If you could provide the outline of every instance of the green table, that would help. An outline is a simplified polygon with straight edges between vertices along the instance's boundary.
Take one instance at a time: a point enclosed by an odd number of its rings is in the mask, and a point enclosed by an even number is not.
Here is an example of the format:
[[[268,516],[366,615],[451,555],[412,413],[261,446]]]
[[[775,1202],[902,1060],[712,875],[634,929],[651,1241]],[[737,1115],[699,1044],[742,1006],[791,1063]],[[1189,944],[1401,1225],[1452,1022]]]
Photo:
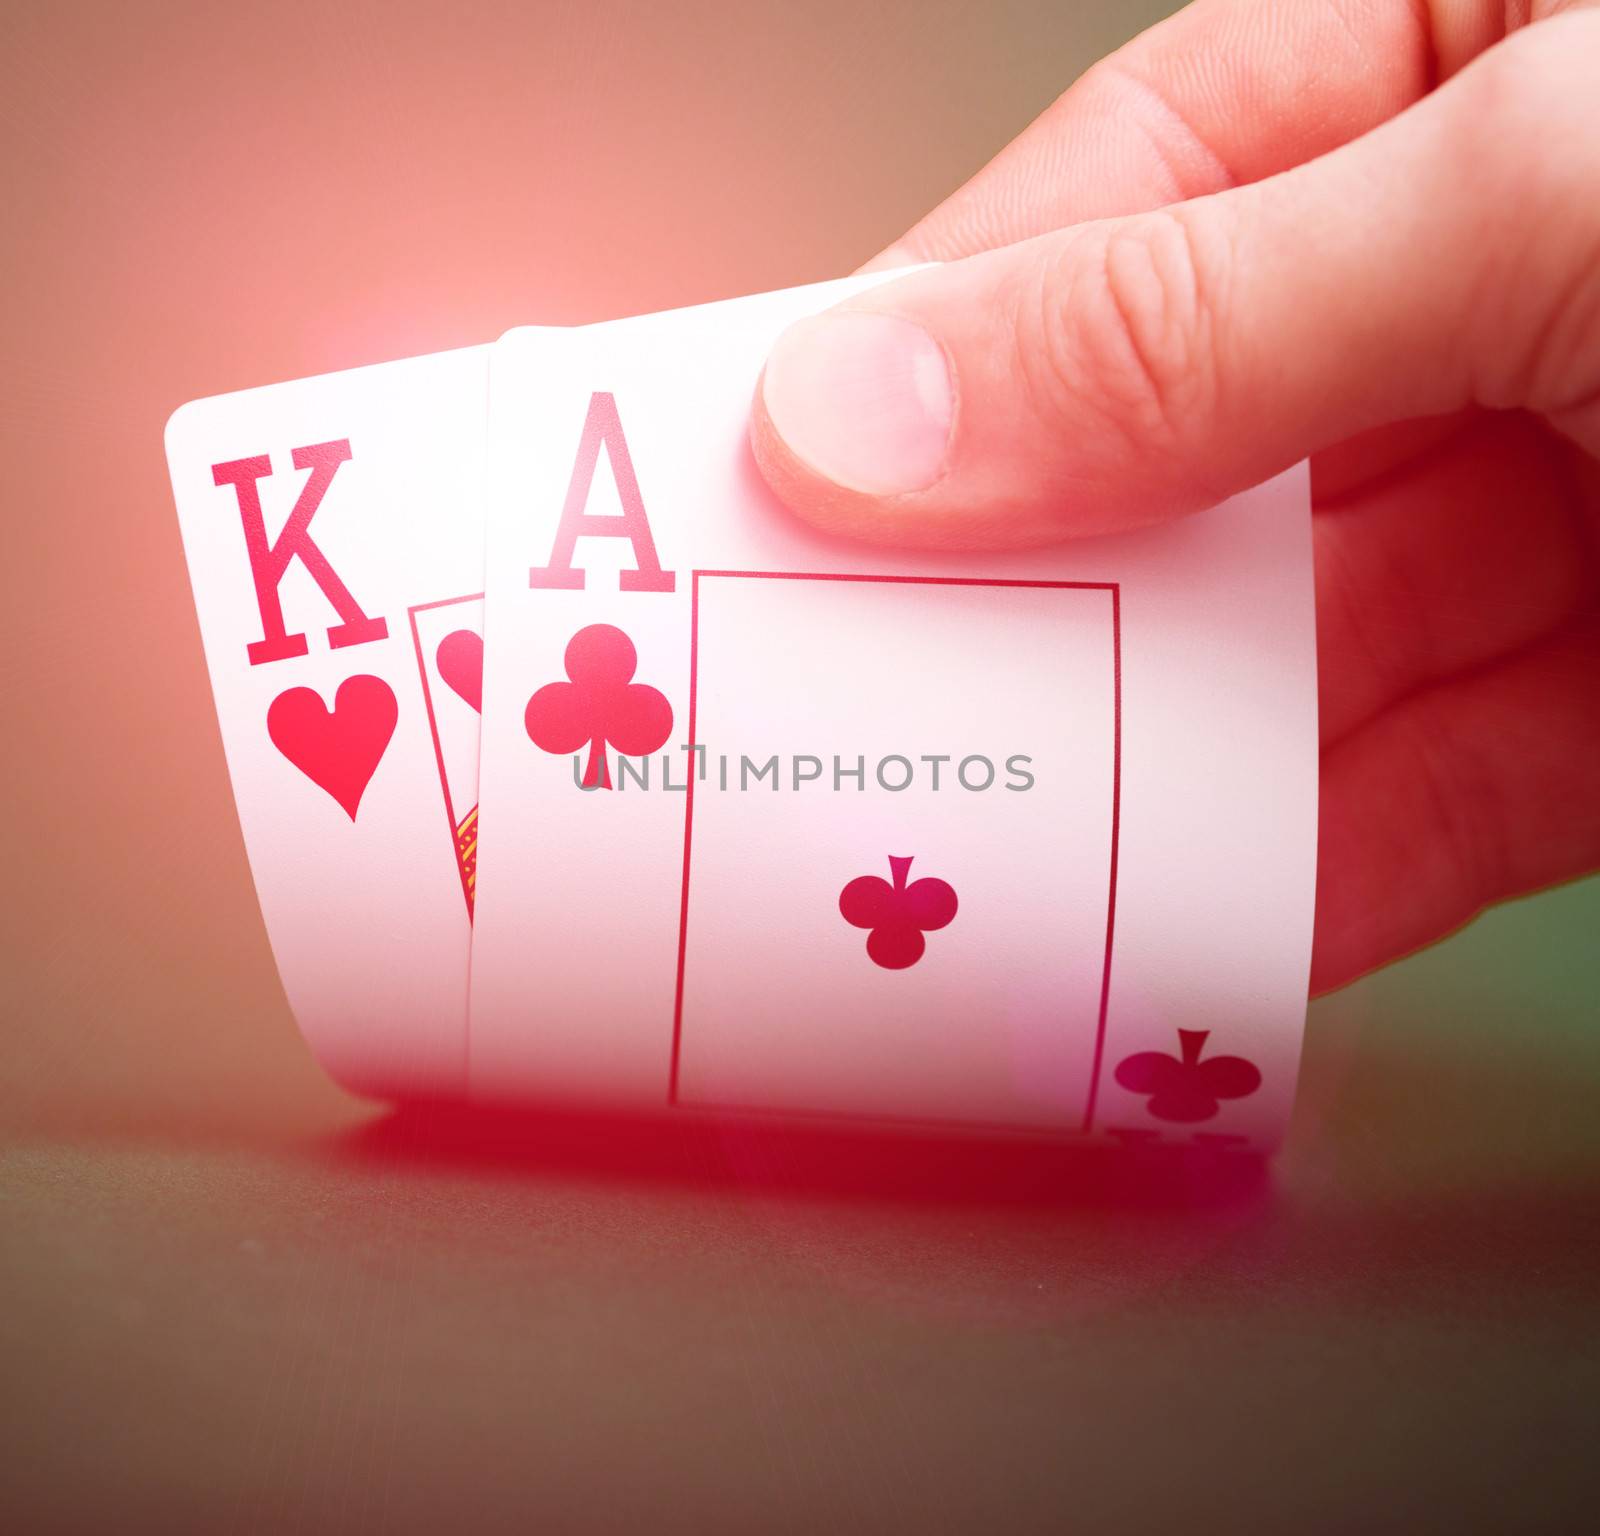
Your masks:
[[[4,1497],[14,1531],[612,1531],[1515,1530],[1576,1528],[1593,1482],[1600,1250],[1600,988],[1594,956],[1600,882],[1495,912],[1453,941],[1314,1007],[1293,1144],[1263,1178],[1236,1164],[1199,1171],[964,1145],[584,1123],[485,1127],[436,1112],[396,1116],[352,1103],[322,1083],[287,1029],[253,1052],[219,1034],[177,1076],[154,1062],[87,1097],[40,1090],[13,1098],[1,1171]]]

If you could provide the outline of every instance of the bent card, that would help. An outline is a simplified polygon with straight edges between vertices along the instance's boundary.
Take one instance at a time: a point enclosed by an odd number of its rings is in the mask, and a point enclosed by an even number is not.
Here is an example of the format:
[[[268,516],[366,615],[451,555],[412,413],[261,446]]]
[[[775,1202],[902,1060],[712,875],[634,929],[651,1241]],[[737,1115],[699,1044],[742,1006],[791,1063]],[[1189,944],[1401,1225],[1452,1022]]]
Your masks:
[[[487,349],[481,346],[196,401],[175,412],[167,427],[167,455],[226,757],[259,899],[289,1004],[320,1061],[345,1085],[383,1095],[461,1091],[465,1080],[465,1005],[476,856],[478,731],[482,666],[483,476]]]
[[[492,355],[482,803],[490,833],[480,871],[472,982],[470,1086],[476,1094],[879,1119],[1260,1146],[1277,1140],[1292,1100],[1308,974],[1316,827],[1315,667],[1307,483],[1302,469],[1168,529],[993,556],[882,550],[822,535],[797,522],[765,489],[746,444],[749,405],[766,352],[786,324],[882,278],[863,278],[565,333],[509,332]]]

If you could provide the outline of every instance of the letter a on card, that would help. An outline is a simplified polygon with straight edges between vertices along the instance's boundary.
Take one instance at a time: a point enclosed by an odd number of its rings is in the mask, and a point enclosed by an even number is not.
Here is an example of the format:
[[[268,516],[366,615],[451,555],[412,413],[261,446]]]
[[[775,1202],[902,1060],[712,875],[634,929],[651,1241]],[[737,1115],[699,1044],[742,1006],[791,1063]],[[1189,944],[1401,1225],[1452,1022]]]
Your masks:
[[[529,569],[528,584],[532,589],[583,590],[586,573],[573,563],[579,538],[623,538],[632,545],[636,568],[620,572],[619,584],[624,592],[672,592],[675,588],[675,574],[661,568],[646,511],[613,394],[597,391],[591,397],[549,564]],[[586,510],[601,447],[605,447],[622,507],[621,515],[596,515]]]

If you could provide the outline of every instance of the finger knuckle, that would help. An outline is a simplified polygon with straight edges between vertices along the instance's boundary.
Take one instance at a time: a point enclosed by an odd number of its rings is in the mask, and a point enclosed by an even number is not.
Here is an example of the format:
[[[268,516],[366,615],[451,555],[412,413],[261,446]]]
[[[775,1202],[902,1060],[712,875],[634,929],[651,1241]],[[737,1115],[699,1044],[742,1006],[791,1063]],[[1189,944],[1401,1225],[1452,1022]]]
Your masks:
[[[1041,300],[1048,310],[1040,330],[1048,339],[1043,351],[1044,387],[1083,401],[1129,440],[1144,446],[1166,445],[1191,433],[1209,416],[1216,394],[1216,310],[1219,275],[1227,268],[1214,235],[1202,231],[1199,221],[1170,211],[1109,225],[1089,249],[1068,250],[1064,256],[1065,273],[1049,273]]]
[[[1600,388],[1600,93],[1593,89],[1592,60],[1600,46],[1600,15],[1565,17],[1518,34],[1483,57],[1462,83],[1470,86],[1457,97],[1450,138],[1459,175],[1470,177],[1479,256],[1470,309],[1477,394],[1487,404],[1559,409]]]
[[[1572,208],[1574,194],[1587,190],[1589,206],[1594,206],[1594,178],[1600,171],[1600,93],[1594,89],[1594,59],[1600,46],[1600,14],[1570,16],[1522,31],[1483,54],[1461,78],[1461,89],[1453,95],[1455,117],[1451,137],[1460,147],[1461,168],[1518,207],[1554,203]]]

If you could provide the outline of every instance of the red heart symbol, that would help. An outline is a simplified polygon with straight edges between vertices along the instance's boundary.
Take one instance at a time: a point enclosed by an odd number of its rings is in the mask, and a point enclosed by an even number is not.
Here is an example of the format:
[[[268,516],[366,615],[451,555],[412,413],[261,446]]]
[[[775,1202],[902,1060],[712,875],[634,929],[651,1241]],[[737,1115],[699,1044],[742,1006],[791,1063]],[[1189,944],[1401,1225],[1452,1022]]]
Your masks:
[[[287,690],[272,701],[267,713],[268,734],[281,753],[316,784],[327,792],[354,821],[361,798],[393,735],[399,713],[393,691],[381,678],[356,674],[339,686],[332,711],[316,691],[306,686]]]
[[[447,635],[439,645],[436,654],[437,665],[441,676],[448,686],[481,715],[483,660],[483,641],[481,635],[469,629],[462,629]]]

